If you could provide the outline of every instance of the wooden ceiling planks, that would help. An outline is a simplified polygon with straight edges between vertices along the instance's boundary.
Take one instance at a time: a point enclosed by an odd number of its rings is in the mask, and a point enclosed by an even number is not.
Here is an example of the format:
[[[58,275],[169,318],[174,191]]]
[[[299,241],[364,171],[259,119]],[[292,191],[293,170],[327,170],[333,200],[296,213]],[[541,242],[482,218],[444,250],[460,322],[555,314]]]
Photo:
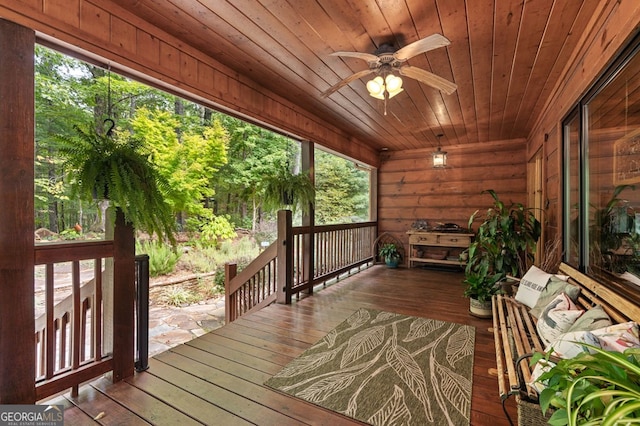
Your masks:
[[[536,62],[540,44],[548,24],[548,19],[555,0],[539,0],[535,11],[527,14],[530,3],[525,3],[520,27],[518,33],[516,51],[513,61],[503,115],[500,124],[499,134],[510,134],[514,122],[521,109],[525,92],[531,79],[532,70],[537,66]]]
[[[436,135],[443,134],[442,147],[527,137],[549,97],[557,87],[557,82],[591,17],[601,7],[601,1],[523,0],[389,0],[383,2],[374,0],[139,0],[133,3],[125,0],[113,1],[227,66],[239,74],[332,123],[376,149],[404,150],[434,147],[438,143]],[[388,101],[385,116],[383,102],[367,96],[364,78],[353,82],[326,98],[321,98],[320,93],[355,72],[366,69],[367,64],[360,59],[330,56],[331,52],[342,50],[372,53],[381,43],[393,43],[398,49],[433,33],[440,33],[451,39],[452,45],[409,58],[409,64],[432,72],[456,83],[459,90],[450,96],[409,78],[404,79],[404,92]]]
[[[491,102],[491,77],[493,72],[492,65],[494,30],[494,22],[493,11],[495,7],[495,0],[478,0],[472,3],[466,2],[468,23],[471,64],[473,79],[467,82],[459,82],[459,84],[471,84],[475,94],[474,99],[477,120],[476,124],[478,137],[478,141],[483,142],[489,141],[489,118]]]
[[[519,132],[523,128],[527,129],[532,127],[538,116],[534,117],[526,111],[541,111],[552,92],[559,83],[558,80],[578,43],[587,24],[594,14],[599,6],[598,2],[586,0],[581,3],[555,0],[549,19],[549,23],[540,46],[539,60],[537,61],[540,65],[535,67],[532,73],[532,78],[523,97],[524,103],[521,112],[514,122],[512,134]],[[564,41],[560,44],[558,40]]]

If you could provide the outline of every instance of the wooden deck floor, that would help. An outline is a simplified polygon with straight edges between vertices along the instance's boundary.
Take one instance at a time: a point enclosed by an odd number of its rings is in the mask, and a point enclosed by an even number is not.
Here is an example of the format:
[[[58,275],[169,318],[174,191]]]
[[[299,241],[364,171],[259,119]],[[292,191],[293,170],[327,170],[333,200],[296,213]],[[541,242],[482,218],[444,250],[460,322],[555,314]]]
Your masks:
[[[495,367],[495,359],[493,337],[489,330],[492,321],[473,318],[468,313],[468,300],[462,296],[462,273],[456,272],[415,269],[388,269],[383,266],[374,266],[290,305],[273,305],[185,344],[151,358],[149,370],[121,383],[111,384],[106,377],[81,388],[78,398],[58,397],[56,403],[65,403],[65,425],[126,424],[188,425],[193,424],[234,425],[250,424],[267,425],[310,424],[351,425],[360,423],[294,398],[288,397],[264,387],[262,383],[360,307],[370,308],[467,324],[477,327],[471,414],[471,425],[508,425],[501,406],[496,379],[488,374],[488,370]],[[515,404],[510,400],[507,405],[512,418],[516,419]]]

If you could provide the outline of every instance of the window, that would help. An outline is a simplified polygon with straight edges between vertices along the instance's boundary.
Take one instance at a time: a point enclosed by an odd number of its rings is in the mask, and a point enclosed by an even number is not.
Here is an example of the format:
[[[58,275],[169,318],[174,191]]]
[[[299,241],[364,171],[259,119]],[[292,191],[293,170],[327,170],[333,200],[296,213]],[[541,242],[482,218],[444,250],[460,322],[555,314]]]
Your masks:
[[[640,283],[640,203],[640,79],[637,75],[640,71],[640,42],[636,41],[595,85],[563,123],[564,135],[564,261],[594,276],[611,275]]]

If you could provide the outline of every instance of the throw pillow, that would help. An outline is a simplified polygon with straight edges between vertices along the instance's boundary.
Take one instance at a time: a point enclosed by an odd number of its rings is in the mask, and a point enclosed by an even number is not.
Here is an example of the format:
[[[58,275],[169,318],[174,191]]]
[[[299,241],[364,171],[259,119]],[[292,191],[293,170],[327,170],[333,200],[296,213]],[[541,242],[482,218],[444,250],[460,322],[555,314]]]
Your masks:
[[[607,350],[614,351],[623,352],[625,349],[633,347],[640,347],[640,341],[638,324],[632,321],[625,323],[616,324],[600,329],[591,331],[591,333],[597,337],[602,348]]]
[[[515,298],[519,302],[530,308],[534,307],[542,291],[546,286],[552,274],[547,273],[533,265],[521,279]]]
[[[577,308],[570,298],[565,293],[561,293],[546,306],[536,324],[538,333],[543,342],[547,345],[558,338],[561,334],[565,333],[583,312]]]
[[[588,310],[577,319],[567,332],[569,333],[575,331],[591,331],[607,327],[612,325],[612,322],[609,316],[600,305],[597,305]]]
[[[580,294],[580,287],[569,283],[554,276],[552,276],[544,289],[542,290],[534,307],[531,308],[530,312],[534,317],[539,318],[540,315],[545,307],[560,294],[564,292],[575,302]]]
[[[598,347],[600,347],[598,338],[589,331],[572,331],[560,335],[545,348],[545,352],[553,351],[553,355],[563,358],[572,358],[583,352],[593,352],[583,345],[583,343]]]

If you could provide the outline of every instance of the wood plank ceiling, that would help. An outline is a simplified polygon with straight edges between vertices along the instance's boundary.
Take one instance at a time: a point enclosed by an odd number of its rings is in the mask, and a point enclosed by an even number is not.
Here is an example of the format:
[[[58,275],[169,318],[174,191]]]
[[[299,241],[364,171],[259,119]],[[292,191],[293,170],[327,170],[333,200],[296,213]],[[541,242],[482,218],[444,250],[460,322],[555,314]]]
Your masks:
[[[440,133],[443,146],[527,137],[585,28],[601,3],[596,0],[306,0],[113,0],[123,7],[290,101],[340,127],[379,150],[398,150],[437,147]],[[399,48],[433,33],[441,33],[451,41],[452,45],[415,56],[407,61],[410,65],[423,68],[456,83],[459,89],[452,95],[446,95],[428,86],[404,77],[404,91],[389,101],[385,116],[383,102],[369,96],[365,87],[367,78],[357,80],[326,98],[321,97],[322,92],[355,72],[367,69],[367,62],[356,58],[329,56],[333,51],[354,51],[372,53],[384,42]]]

